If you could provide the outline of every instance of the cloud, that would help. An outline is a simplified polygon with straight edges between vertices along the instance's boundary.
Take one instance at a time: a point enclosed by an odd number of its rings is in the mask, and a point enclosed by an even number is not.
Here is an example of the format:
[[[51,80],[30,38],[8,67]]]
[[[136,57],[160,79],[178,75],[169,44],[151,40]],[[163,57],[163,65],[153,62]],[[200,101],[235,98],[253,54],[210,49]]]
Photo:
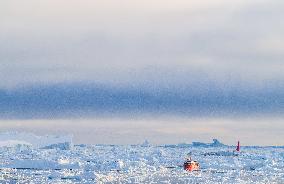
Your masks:
[[[2,118],[37,118],[68,118],[116,116],[128,117],[135,116],[152,116],[161,115],[209,117],[214,116],[226,116],[230,117],[239,116],[246,116],[272,115],[274,116],[283,114],[284,95],[284,88],[279,88],[276,84],[271,84],[259,89],[253,88],[243,88],[238,85],[234,87],[230,86],[224,87],[220,86],[209,81],[205,82],[197,89],[198,84],[193,85],[182,90],[177,88],[163,89],[157,89],[149,90],[150,87],[145,88],[120,88],[101,85],[91,83],[85,84],[65,84],[33,86],[8,90],[0,90],[0,110]]]
[[[208,0],[204,1],[134,1],[130,0],[116,1],[58,1],[43,1],[30,0],[21,2],[3,0],[0,4],[0,63],[0,86],[2,98],[6,97],[11,100],[11,107],[21,109],[29,98],[33,99],[31,107],[32,112],[37,108],[47,109],[58,108],[63,111],[72,109],[76,103],[71,100],[72,95],[85,102],[94,101],[90,106],[92,112],[102,107],[101,99],[117,105],[104,106],[105,110],[120,107],[128,110],[134,104],[141,104],[134,107],[137,111],[151,111],[156,108],[160,111],[172,111],[179,106],[178,110],[189,112],[185,109],[193,109],[204,112],[211,107],[215,111],[220,112],[227,109],[238,112],[253,111],[270,111],[280,109],[283,97],[279,95],[283,90],[283,71],[284,67],[282,63],[283,53],[283,26],[281,18],[283,14],[283,2],[278,0],[268,1],[237,1],[229,2],[224,0],[212,1]],[[91,94],[86,95],[84,89],[87,84],[96,84],[107,86],[106,94],[99,100],[95,97],[100,88],[95,87],[89,89]],[[52,86],[63,83],[63,87],[54,90]],[[9,104],[7,100],[1,107],[6,109]],[[29,93],[23,92],[21,88],[28,88]],[[50,103],[58,99],[58,105]],[[45,97],[50,104],[44,102]],[[59,95],[59,99],[52,98]],[[190,101],[193,97],[197,101]]]

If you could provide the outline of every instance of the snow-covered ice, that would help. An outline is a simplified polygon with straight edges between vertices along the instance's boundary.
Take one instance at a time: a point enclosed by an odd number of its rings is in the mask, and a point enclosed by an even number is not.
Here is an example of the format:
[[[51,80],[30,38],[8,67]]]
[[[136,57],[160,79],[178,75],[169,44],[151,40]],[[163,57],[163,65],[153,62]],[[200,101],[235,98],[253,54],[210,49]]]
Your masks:
[[[3,142],[0,148],[0,183],[23,183],[27,182],[32,183],[284,183],[284,147],[243,147],[239,154],[232,153],[235,148],[221,144],[216,145],[196,146],[189,144],[153,146],[146,140],[145,144],[137,145],[74,145],[73,149],[61,149],[61,147],[47,147],[55,144],[54,137],[49,145],[46,138],[44,149],[40,146],[33,146],[32,141],[24,139],[16,144],[12,144],[11,140],[3,139],[10,146],[6,146]],[[182,166],[185,158],[190,151],[192,157],[200,163],[201,167],[200,171],[190,172],[184,171]],[[3,133],[0,137],[4,138]],[[24,146],[18,146],[22,143]]]

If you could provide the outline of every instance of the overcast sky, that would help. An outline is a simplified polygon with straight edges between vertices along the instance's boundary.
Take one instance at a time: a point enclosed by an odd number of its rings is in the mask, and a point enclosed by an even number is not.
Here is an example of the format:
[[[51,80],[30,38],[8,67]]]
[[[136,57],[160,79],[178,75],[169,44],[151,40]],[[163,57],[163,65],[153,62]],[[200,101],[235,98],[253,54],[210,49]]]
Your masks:
[[[278,132],[284,128],[280,123],[284,109],[284,1],[278,0],[112,0],[0,0],[0,117],[2,123],[8,119],[52,119],[103,116],[101,117],[119,116],[136,118],[149,116],[202,117],[232,118],[230,129],[226,135],[233,131],[237,116],[242,118],[265,116],[267,121],[272,116],[280,117],[271,126],[271,132],[267,132],[267,127],[258,125],[256,120],[250,121],[252,125],[258,126],[267,135]],[[249,140],[254,134],[249,137],[244,132],[243,137]],[[273,136],[266,142],[273,144]]]
[[[284,29],[283,19],[284,13],[284,2],[280,0],[253,0],[249,1],[241,0],[234,1],[218,0],[178,0],[174,1],[166,0],[120,0],[83,0],[79,2],[74,0],[30,0],[26,1],[8,0],[1,0],[0,5],[0,55],[1,61],[0,70],[0,88],[9,88],[21,84],[21,85],[45,82],[49,83],[83,81],[123,85],[152,83],[156,85],[168,85],[189,83],[193,80],[203,80],[208,79],[222,83],[231,80],[263,85],[264,81],[283,81]]]

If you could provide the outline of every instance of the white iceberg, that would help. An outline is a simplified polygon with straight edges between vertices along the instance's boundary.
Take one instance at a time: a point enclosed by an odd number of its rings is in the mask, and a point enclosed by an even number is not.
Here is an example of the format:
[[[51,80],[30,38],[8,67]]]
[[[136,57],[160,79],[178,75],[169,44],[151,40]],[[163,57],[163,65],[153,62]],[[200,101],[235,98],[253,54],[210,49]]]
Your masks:
[[[49,149],[53,149],[55,148],[65,150],[69,150],[73,148],[72,136],[70,135],[66,135],[58,136],[54,135],[38,136],[34,134],[30,133],[22,132],[3,132],[5,133],[0,133],[0,147],[15,147],[20,145],[24,145],[32,147],[38,149],[38,148]]]

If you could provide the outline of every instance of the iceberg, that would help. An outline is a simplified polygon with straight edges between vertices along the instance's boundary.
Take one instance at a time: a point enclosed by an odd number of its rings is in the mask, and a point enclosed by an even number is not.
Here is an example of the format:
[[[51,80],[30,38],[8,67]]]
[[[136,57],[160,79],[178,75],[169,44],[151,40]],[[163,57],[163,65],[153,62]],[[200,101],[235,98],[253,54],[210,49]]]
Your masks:
[[[0,147],[16,147],[21,145],[31,147],[37,149],[55,149],[68,150],[73,149],[73,145],[72,136],[70,135],[66,135],[58,136],[54,135],[38,136],[34,134],[30,133],[22,132],[3,132],[5,133],[0,133]]]
[[[213,143],[208,143],[196,142],[192,142],[192,146],[197,147],[221,147],[228,146],[222,143],[216,139],[213,139]]]

